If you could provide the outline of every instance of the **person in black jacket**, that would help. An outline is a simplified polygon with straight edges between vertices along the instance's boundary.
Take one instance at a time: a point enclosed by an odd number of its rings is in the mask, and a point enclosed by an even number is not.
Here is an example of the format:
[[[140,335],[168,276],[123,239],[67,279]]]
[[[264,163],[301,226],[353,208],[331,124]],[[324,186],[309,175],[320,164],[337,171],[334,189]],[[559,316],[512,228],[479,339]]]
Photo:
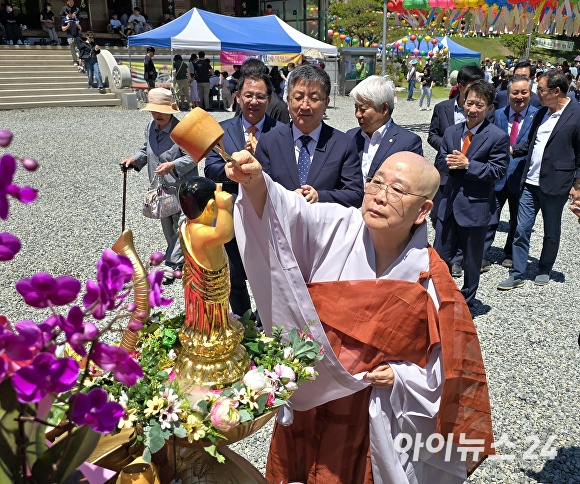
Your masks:
[[[155,81],[157,77],[157,72],[155,66],[153,62],[153,58],[155,54],[155,50],[154,47],[147,47],[146,51],[146,55],[144,61],[144,79],[147,83],[149,89],[155,88]]]
[[[6,37],[8,44],[19,44],[19,45],[23,44],[21,31],[20,29],[20,25],[14,13],[12,5],[7,2],[0,18],[0,22],[2,23],[5,28],[6,32]]]
[[[86,35],[86,40],[79,44],[79,56],[83,61],[87,72],[89,89],[94,88],[93,77],[96,77],[98,90],[101,94],[105,94],[106,92],[104,88],[97,57],[100,53],[100,47],[94,42],[94,35],[92,31],[88,31]]]

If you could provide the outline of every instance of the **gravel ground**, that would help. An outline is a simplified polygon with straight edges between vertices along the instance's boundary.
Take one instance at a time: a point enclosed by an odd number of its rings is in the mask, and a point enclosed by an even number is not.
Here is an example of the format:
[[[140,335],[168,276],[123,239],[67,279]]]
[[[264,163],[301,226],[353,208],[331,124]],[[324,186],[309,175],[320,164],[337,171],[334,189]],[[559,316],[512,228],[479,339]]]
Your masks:
[[[501,224],[492,254],[492,270],[482,276],[475,313],[475,317],[487,370],[491,396],[495,437],[512,442],[497,448],[504,456],[513,455],[513,459],[486,461],[470,479],[472,483],[580,483],[580,453],[578,337],[579,325],[572,309],[580,307],[580,268],[577,251],[579,227],[572,215],[565,209],[561,248],[549,285],[541,288],[528,281],[523,288],[507,292],[499,292],[495,286],[508,275],[500,265],[507,224]],[[143,130],[150,114],[119,108],[60,108],[0,111],[0,128],[9,128],[16,134],[10,152],[37,158],[42,163],[37,173],[17,172],[16,183],[32,185],[40,190],[38,201],[29,207],[13,202],[10,219],[0,229],[18,234],[24,247],[12,262],[0,264],[0,311],[14,321],[26,318],[40,320],[45,313],[24,306],[13,285],[19,280],[41,270],[55,275],[68,274],[84,280],[94,277],[94,264],[102,251],[113,244],[121,232],[122,176],[117,164],[123,157],[133,154],[143,141]],[[141,198],[148,185],[145,173],[130,172],[127,184],[127,226],[133,230],[136,249],[143,259],[154,250],[164,250],[165,244],[159,222],[146,219],[140,215]],[[400,99],[394,111],[394,121],[422,136],[426,156],[433,161],[435,153],[425,142],[432,111],[418,111],[418,103]],[[234,446],[263,472],[271,428],[269,424],[262,431]],[[345,131],[356,125],[352,103],[349,98],[337,97],[331,101],[327,123]],[[533,280],[541,247],[542,226],[540,220],[533,235],[528,276]],[[179,284],[173,284],[166,292],[177,299],[168,311],[179,312],[184,304]],[[231,113],[217,112],[213,115],[220,121],[231,117]],[[554,460],[545,455],[550,445],[557,454]]]

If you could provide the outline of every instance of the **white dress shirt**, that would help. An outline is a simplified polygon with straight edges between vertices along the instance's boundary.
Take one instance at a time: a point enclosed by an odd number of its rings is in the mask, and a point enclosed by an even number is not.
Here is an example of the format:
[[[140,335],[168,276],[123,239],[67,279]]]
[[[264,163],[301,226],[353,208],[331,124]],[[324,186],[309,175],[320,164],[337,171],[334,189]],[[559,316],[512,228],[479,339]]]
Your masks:
[[[526,180],[529,185],[539,186],[540,169],[545,148],[549,138],[561,115],[570,100],[568,97],[566,106],[558,111],[552,113],[548,110],[545,115],[540,126],[539,126],[534,144],[529,168]]]
[[[389,118],[389,121],[374,132],[370,138],[363,130],[361,133],[365,141],[361,162],[363,178],[367,176],[373,160],[385,135],[393,120]]]

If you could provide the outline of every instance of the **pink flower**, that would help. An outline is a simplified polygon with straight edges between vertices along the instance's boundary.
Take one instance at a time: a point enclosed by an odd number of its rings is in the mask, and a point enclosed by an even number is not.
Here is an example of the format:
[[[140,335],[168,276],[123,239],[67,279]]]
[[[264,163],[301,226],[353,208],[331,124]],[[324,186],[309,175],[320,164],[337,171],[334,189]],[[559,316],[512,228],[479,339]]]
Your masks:
[[[11,142],[13,137],[13,133],[9,130],[5,129],[1,129],[3,130],[0,130],[0,146],[3,147],[7,147],[9,146]]]
[[[295,382],[295,373],[293,369],[285,365],[281,364],[277,364],[274,368],[274,371],[278,377],[281,383],[286,386],[290,382]]]
[[[211,422],[217,429],[226,431],[238,425],[240,418],[240,414],[236,408],[239,403],[232,399],[224,397],[217,400],[213,405],[211,409]]]

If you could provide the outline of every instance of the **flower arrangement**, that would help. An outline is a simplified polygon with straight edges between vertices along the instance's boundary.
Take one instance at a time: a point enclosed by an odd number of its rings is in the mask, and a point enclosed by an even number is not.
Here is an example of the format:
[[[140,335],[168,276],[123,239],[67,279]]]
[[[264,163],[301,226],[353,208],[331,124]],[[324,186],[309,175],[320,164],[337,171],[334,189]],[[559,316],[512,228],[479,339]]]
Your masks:
[[[81,293],[81,282],[73,277],[63,275],[55,277],[47,273],[38,273],[17,282],[16,288],[27,306],[50,310],[50,316],[40,322],[26,320],[11,324],[5,316],[0,316],[0,472],[0,482],[28,483],[43,482],[58,483],[64,481],[85,461],[95,448],[100,436],[116,429],[125,412],[121,404],[110,399],[104,390],[87,386],[93,368],[97,366],[119,384],[131,388],[144,374],[138,362],[122,348],[102,342],[106,333],[124,330],[119,323],[136,311],[136,304],[125,302],[132,288],[133,267],[129,258],[106,249],[97,264],[96,279],[87,281],[79,304],[74,305]],[[35,171],[39,165],[36,160],[5,153],[0,158],[0,218],[5,221],[9,216],[10,197],[26,204],[36,200],[37,192],[33,187],[15,185],[14,178],[19,162],[26,170]],[[171,301],[162,297],[162,271],[153,271],[147,276],[151,289],[148,302],[152,307],[168,305]],[[4,231],[0,236],[0,261],[9,261],[17,255],[22,244],[16,235]],[[45,438],[47,430],[63,423],[67,435],[52,445]],[[6,148],[11,144],[13,134],[8,130],[0,130],[0,146]],[[152,255],[147,266],[160,265],[164,254],[157,253]],[[61,314],[57,308],[71,305],[66,314]],[[132,320],[133,330],[139,330],[138,324]]]
[[[245,334],[242,342],[252,359],[252,366],[242,379],[227,387],[219,389],[200,388],[181,390],[172,370],[179,351],[178,333],[185,319],[184,313],[169,319],[160,313],[154,314],[142,329],[134,357],[140,361],[145,375],[136,385],[129,387],[113,379],[110,374],[92,380],[93,389],[105,389],[111,398],[124,408],[124,414],[118,425],[118,429],[135,428],[135,443],[144,445],[143,459],[150,462],[152,454],[164,448],[166,440],[174,437],[187,438],[190,443],[196,441],[221,463],[224,459],[218,451],[218,446],[227,432],[276,410],[289,398],[302,382],[315,379],[317,375],[314,364],[323,357],[322,346],[308,334],[294,329],[285,335],[282,328],[273,328],[271,338],[257,330],[249,312],[238,320],[245,326]],[[282,342],[286,335],[288,343]]]

